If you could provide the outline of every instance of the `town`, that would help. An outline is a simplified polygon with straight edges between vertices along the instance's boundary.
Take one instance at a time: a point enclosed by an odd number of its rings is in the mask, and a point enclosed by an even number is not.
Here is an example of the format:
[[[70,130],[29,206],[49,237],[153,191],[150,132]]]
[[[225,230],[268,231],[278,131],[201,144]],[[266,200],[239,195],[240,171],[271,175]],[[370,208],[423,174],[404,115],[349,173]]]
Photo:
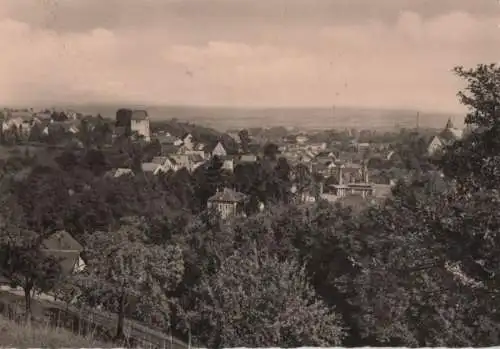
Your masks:
[[[284,132],[272,136],[272,130],[255,130],[255,135],[244,129],[224,134],[208,128],[204,130],[209,136],[194,137],[188,130],[192,128],[198,133],[197,126],[173,121],[151,123],[147,110],[119,109],[114,120],[105,119],[99,115],[86,115],[73,111],[45,110],[41,111],[5,109],[2,114],[2,143],[6,150],[13,146],[17,149],[50,146],[98,149],[102,152],[127,139],[141,147],[153,149],[142,154],[140,167],[111,167],[106,174],[115,178],[125,175],[134,176],[138,171],[146,175],[166,175],[183,169],[192,174],[200,167],[212,165],[214,161],[220,164],[220,169],[232,177],[247,165],[255,164],[264,159],[272,164],[282,160],[287,169],[290,183],[289,191],[295,202],[314,202],[321,200],[363,204],[383,199],[390,194],[392,186],[400,179],[410,177],[420,165],[408,165],[403,161],[411,161],[402,149],[406,146],[419,147],[416,154],[427,163],[444,146],[462,138],[465,130],[455,128],[450,118],[442,129],[433,130],[403,129],[398,132],[379,134],[370,130],[327,130],[313,134]],[[225,207],[226,198],[233,200],[231,212],[239,214],[249,194],[240,192],[242,185],[232,182],[225,187],[217,187],[217,193],[207,201],[222,214],[221,207]],[[100,139],[98,143],[92,141],[92,133],[99,134]],[[404,138],[412,134],[411,142]],[[265,206],[262,201],[259,207]],[[470,132],[470,127],[464,133]]]
[[[361,300],[338,289],[337,278],[345,278],[347,269],[355,267],[353,255],[365,256],[368,250],[358,252],[343,239],[357,239],[365,245],[370,235],[362,232],[375,223],[377,234],[389,229],[378,222],[382,215],[395,215],[404,219],[401,223],[391,218],[384,224],[397,225],[396,239],[408,229],[422,229],[433,222],[419,217],[442,196],[450,195],[454,186],[445,176],[443,161],[464,140],[487,134],[483,128],[469,122],[464,130],[455,128],[451,119],[440,129],[402,129],[392,132],[348,129],[311,132],[289,131],[285,127],[220,131],[176,119],[160,121],[150,120],[147,110],[121,108],[114,119],[62,110],[3,109],[2,114],[2,217],[6,220],[2,241],[2,289],[5,294],[24,296],[25,310],[20,312],[24,319],[33,321],[47,312],[65,318],[67,326],[74,327],[74,321],[100,330],[102,340],[135,345],[171,346],[182,348],[196,344],[218,347],[222,341],[235,345],[304,344],[302,339],[277,335],[271,342],[252,339],[221,339],[219,332],[231,330],[206,323],[214,311],[230,312],[231,302],[221,306],[213,303],[231,287],[225,271],[224,262],[242,264],[240,258],[261,258],[285,278],[292,278],[295,268],[274,260],[274,254],[309,262],[307,272],[296,277],[312,280],[324,301],[326,309],[345,306],[343,302]],[[341,318],[330,310],[316,320],[332,323],[319,335],[311,328],[305,343],[320,345],[346,343],[364,344],[385,343],[367,341],[356,332],[343,341]],[[460,284],[468,280],[462,269],[446,262],[440,270]],[[236,282],[257,282],[269,272],[246,265],[241,268],[255,281],[240,279]],[[242,297],[266,297],[268,284],[263,284]],[[287,282],[278,278],[277,282],[290,299],[300,296],[287,286]],[[333,289],[342,294],[340,304],[322,293]],[[395,335],[390,343],[423,344]],[[206,314],[193,302],[201,298],[211,310]],[[354,286],[363,276],[358,271],[346,281]],[[334,279],[314,280],[321,275],[331,275],[330,267],[337,271]],[[351,324],[361,309],[343,314]],[[244,326],[258,332],[266,330],[241,322],[231,326]],[[332,254],[338,247],[346,257],[342,262]],[[327,311],[304,305],[300,312]],[[203,293],[220,286],[219,296]],[[93,320],[77,315],[82,309],[91,315]],[[352,323],[353,331],[369,325]],[[432,259],[433,248],[422,253]],[[321,258],[332,259],[324,266],[320,265]],[[410,195],[425,195],[413,202]],[[2,303],[11,313],[13,304]],[[243,311],[249,316],[254,311],[251,307]],[[119,317],[114,326],[113,313]]]

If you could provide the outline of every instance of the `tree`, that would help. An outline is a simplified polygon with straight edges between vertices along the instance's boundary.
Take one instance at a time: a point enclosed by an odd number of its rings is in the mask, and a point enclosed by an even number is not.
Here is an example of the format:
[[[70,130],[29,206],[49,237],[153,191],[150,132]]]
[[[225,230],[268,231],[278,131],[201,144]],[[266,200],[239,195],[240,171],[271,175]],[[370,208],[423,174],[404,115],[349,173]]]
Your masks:
[[[110,232],[97,232],[88,236],[86,250],[89,260],[86,270],[86,275],[79,280],[79,284],[84,290],[83,297],[87,302],[92,304],[99,300],[118,314],[116,333],[116,339],[124,339],[124,320],[128,310],[135,317],[152,324],[165,326],[169,324],[169,315],[170,301],[165,293],[176,287],[181,280],[184,267],[181,250],[175,246],[162,246],[150,244],[146,239],[146,234],[141,230],[141,226],[136,220],[124,220],[122,225],[118,230]]]
[[[246,249],[237,250],[223,262],[214,276],[203,278],[199,290],[199,300],[197,314],[192,321],[206,330],[198,337],[211,348],[230,347],[266,347],[330,346],[339,345],[343,337],[343,331],[340,317],[317,298],[313,288],[308,283],[305,269],[292,260],[282,262],[263,251],[255,251],[247,245]]]
[[[301,163],[300,163],[295,167],[294,172],[295,181],[297,185],[297,193],[301,199],[302,195],[307,191],[307,189],[311,187],[312,182],[312,178],[311,173],[309,169],[305,164]]]
[[[279,153],[279,148],[276,144],[272,143],[268,143],[264,146],[263,150],[264,156],[268,159],[272,161],[274,161],[276,160]]]
[[[455,73],[467,82],[467,87],[458,94],[461,103],[467,107],[469,111],[465,120],[466,125],[475,130],[471,134],[447,147],[442,158],[439,162],[445,174],[458,181],[461,190],[477,190],[481,188],[498,188],[500,176],[500,159],[498,155],[500,147],[500,66],[492,65],[479,65],[475,68],[466,70],[462,67],[455,68]]]
[[[243,129],[238,132],[239,139],[240,137],[242,152],[244,153],[248,153],[249,151],[249,145],[251,141],[250,134],[249,136],[249,132],[247,129]]]
[[[61,267],[57,258],[46,253],[42,248],[42,243],[47,234],[39,234],[27,227],[24,222],[22,209],[18,206],[15,197],[5,195],[1,198],[0,213],[0,267],[3,273],[11,282],[11,286],[15,287],[19,286],[24,290],[25,306],[25,317],[27,322],[32,315],[31,306],[32,293],[36,290],[41,291],[47,291],[53,287],[61,273]]]

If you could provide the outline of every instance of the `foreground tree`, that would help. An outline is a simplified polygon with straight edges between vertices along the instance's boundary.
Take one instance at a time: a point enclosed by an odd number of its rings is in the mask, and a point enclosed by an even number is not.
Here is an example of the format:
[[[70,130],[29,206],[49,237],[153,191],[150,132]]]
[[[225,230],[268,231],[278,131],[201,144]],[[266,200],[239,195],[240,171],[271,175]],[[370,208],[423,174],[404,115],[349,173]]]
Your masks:
[[[184,268],[181,250],[174,246],[160,246],[150,244],[145,238],[145,233],[141,229],[141,225],[136,221],[128,220],[116,231],[95,233],[88,237],[87,244],[87,251],[89,262],[87,266],[86,274],[79,279],[79,284],[83,291],[82,297],[84,301],[92,305],[99,301],[118,314],[116,334],[117,339],[124,339],[124,320],[127,313],[150,324],[165,327],[169,324],[169,315],[170,301],[165,293],[176,287],[181,280]]]
[[[237,251],[223,262],[214,276],[203,278],[198,290],[199,300],[196,315],[191,318],[191,322],[204,329],[197,337],[211,348],[230,347],[259,347],[272,346],[276,347],[321,346],[332,346],[339,345],[343,337],[342,323],[340,317],[317,298],[314,290],[308,282],[305,269],[293,261],[281,261],[265,252],[250,248]]]
[[[20,286],[24,292],[25,304],[25,315],[27,322],[32,316],[31,302],[34,291],[48,291],[54,286],[61,274],[61,267],[58,259],[44,252],[42,246],[43,240],[45,236],[27,228],[24,223],[22,211],[12,196],[2,196],[0,207],[0,268],[2,272],[11,282],[11,287],[16,287]]]
[[[440,164],[445,174],[458,182],[460,191],[498,188],[500,177],[500,159],[498,155],[500,151],[500,67],[494,64],[480,65],[472,69],[465,69],[459,66],[455,70],[456,74],[467,82],[465,90],[458,93],[461,103],[469,109],[465,122],[469,129],[474,130],[463,139],[456,142],[447,148]]]

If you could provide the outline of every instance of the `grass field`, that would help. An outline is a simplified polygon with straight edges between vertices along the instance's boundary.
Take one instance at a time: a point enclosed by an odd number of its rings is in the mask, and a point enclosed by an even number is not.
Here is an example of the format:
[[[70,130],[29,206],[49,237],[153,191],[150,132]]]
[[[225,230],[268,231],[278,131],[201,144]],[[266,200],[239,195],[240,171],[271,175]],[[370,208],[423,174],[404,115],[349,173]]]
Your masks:
[[[28,326],[23,330],[30,331],[36,330],[39,332],[43,330],[47,333],[51,332],[59,333],[55,338],[61,338],[64,334],[70,337],[74,336],[75,343],[93,342],[98,343],[112,343],[116,326],[116,315],[100,311],[94,311],[90,309],[69,307],[43,298],[38,297],[32,300],[32,313],[34,326]],[[125,343],[103,344],[96,344],[90,347],[122,347],[127,346],[143,348],[187,349],[188,345],[181,341],[129,319],[125,320]],[[24,298],[21,292],[0,290],[0,315],[13,325],[23,328],[24,312]],[[2,332],[0,332],[0,347],[4,344]],[[35,347],[40,347],[34,341]],[[84,345],[82,347],[90,346]]]
[[[34,323],[32,324],[23,324],[17,323],[0,315],[0,344],[4,347],[26,348],[31,347],[57,348],[66,347],[83,347],[90,348],[92,347],[109,348],[113,347],[113,345],[97,341],[90,336],[84,336],[75,334],[62,328],[52,327],[47,324]]]
[[[0,294],[0,345],[3,347],[14,347],[18,348],[39,347],[55,348],[66,347],[113,347],[113,345],[97,339],[93,332],[73,332],[60,326],[54,326],[47,317],[44,303],[34,300],[32,306],[33,320],[28,324],[24,322],[24,301],[22,297],[3,291]]]

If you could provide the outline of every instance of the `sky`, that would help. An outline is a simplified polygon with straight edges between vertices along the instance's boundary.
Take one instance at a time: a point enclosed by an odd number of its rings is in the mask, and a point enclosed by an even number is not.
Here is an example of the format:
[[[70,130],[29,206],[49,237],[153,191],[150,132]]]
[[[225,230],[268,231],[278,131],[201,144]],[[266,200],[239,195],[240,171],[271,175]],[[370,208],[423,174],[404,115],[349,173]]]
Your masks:
[[[493,0],[113,0],[0,0],[0,104],[79,103],[139,103],[149,105],[206,105],[252,107],[267,106],[352,106],[376,108],[400,108],[452,112],[462,110],[455,95],[464,85],[451,71],[455,65],[472,66],[500,61],[500,3]]]

